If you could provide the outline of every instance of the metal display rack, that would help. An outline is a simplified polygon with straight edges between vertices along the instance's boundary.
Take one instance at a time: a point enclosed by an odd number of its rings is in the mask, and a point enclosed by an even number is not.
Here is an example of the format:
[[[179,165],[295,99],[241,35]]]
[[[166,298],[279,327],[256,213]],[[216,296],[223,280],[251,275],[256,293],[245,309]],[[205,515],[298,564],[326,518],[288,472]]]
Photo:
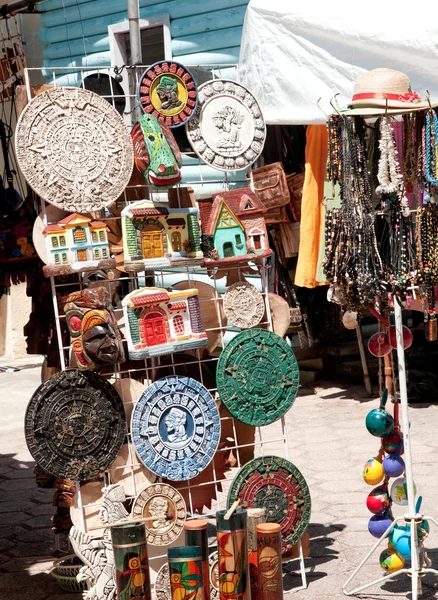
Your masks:
[[[254,439],[247,443],[239,443],[238,422],[230,415],[221,417],[221,424],[233,433],[225,441],[224,447],[219,447],[218,451],[233,457],[234,467],[228,467],[223,474],[216,471],[214,459],[211,463],[213,476],[200,486],[214,486],[216,497],[208,508],[204,506],[202,511],[196,513],[194,500],[196,492],[190,480],[179,483],[177,489],[186,493],[189,518],[201,517],[214,519],[216,511],[227,507],[227,491],[236,473],[247,461],[241,455],[252,449],[254,456],[274,454],[289,460],[289,443],[284,418],[269,426],[254,428]],[[107,286],[111,295],[115,285],[124,286],[124,294],[145,286],[145,275],[148,275],[148,284],[166,288],[176,281],[188,280],[192,282],[208,280],[218,293],[218,298],[209,300],[212,311],[217,311],[219,318],[219,327],[209,330],[221,333],[219,346],[224,347],[227,338],[240,330],[228,326],[221,320],[218,303],[222,301],[221,296],[226,287],[226,282],[218,269],[188,266],[183,268],[166,268],[153,271],[153,284],[150,279],[152,272],[135,274],[121,273],[120,279],[98,282]],[[172,374],[177,374],[177,368],[187,367],[199,373],[198,379],[215,398],[217,390],[205,380],[205,372],[215,373],[219,352],[207,358],[203,357],[202,349],[190,351],[193,358],[182,363],[177,360],[178,353],[161,357],[142,360],[138,369],[125,364],[117,364],[111,373],[102,374],[113,383],[123,378],[142,380],[145,386],[152,382],[157,369],[165,367]],[[62,322],[65,318],[60,307],[59,296],[72,292],[85,288],[90,274],[78,274],[69,277],[74,283],[60,283],[55,276],[50,278],[61,369],[69,368],[69,344],[63,344]],[[268,280],[269,266],[265,259],[259,265],[252,265],[252,271],[249,275],[245,266],[232,267],[234,279],[247,276],[258,287],[263,296],[266,308],[266,317],[258,326],[273,330],[268,298]],[[217,191],[229,189],[231,185],[248,185],[244,172],[231,181],[227,173],[217,179],[204,180],[201,162],[194,153],[186,153],[192,160],[196,159],[199,165],[199,176],[184,182],[182,186],[194,186],[197,194],[210,184],[216,184]],[[55,85],[60,74],[79,71],[83,88],[86,75],[100,73],[109,76],[111,94],[104,97],[115,106],[115,100],[121,97],[114,93],[112,82],[114,67],[85,67],[67,69],[53,68],[51,82]],[[130,459],[127,465],[108,469],[104,475],[104,484],[111,483],[116,469],[130,469],[133,495],[126,495],[129,501],[140,491],[134,477],[135,453],[130,431],[126,431]],[[148,546],[152,584],[158,570],[167,560],[167,546]],[[307,588],[303,546],[300,540],[298,547],[298,559],[301,585],[291,591]],[[142,195],[136,199],[146,198],[163,200],[163,195],[159,196],[156,189],[144,185],[135,187],[137,192],[141,191]],[[87,527],[79,482],[76,482],[82,530],[87,532]],[[28,101],[31,97],[32,73],[42,69],[26,69],[25,74]],[[113,206],[120,210],[129,203],[129,193],[132,188],[128,186],[124,194],[124,199]],[[125,117],[129,118],[135,107],[135,95],[125,95],[127,105],[131,107]],[[123,335],[123,313],[120,304],[113,307]],[[211,65],[208,69],[212,78],[219,77],[224,66]],[[138,66],[134,68],[137,80],[148,66]],[[237,79],[237,65],[225,65],[228,79],[232,67]],[[42,200],[42,210],[44,226],[48,225],[45,204]],[[109,215],[103,211],[100,217],[106,220],[120,218]],[[184,545],[184,532],[173,544]],[[211,551],[216,550],[215,537],[211,544]],[[120,394],[124,402],[123,389]]]

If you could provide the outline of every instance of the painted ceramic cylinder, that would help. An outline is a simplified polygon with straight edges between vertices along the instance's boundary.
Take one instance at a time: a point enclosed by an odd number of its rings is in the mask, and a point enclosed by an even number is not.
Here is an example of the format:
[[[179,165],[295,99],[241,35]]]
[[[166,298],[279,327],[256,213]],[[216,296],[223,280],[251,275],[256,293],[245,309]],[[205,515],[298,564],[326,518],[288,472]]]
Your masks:
[[[193,600],[204,600],[204,585],[202,571],[202,565],[201,548],[198,546],[185,546],[181,547],[174,547],[168,548],[168,561],[172,600],[182,600],[187,597]]]
[[[145,525],[136,523],[117,526],[111,528],[112,543],[114,554],[116,573],[117,600],[151,600],[149,573]]]
[[[249,572],[250,578],[251,600],[258,600],[259,598],[258,589],[259,591],[258,572],[257,536],[257,526],[260,524],[265,522],[266,518],[265,516],[266,510],[265,508],[247,508],[248,520],[248,534]]]
[[[224,518],[226,510],[216,512],[219,568],[219,588],[220,600],[250,600],[250,590],[248,560],[247,535],[247,510],[240,509],[235,511],[227,521]]]
[[[209,556],[208,547],[207,521],[203,519],[193,519],[185,522],[184,526],[187,546],[197,546],[201,549],[202,573],[204,589],[204,594],[205,600],[210,600]]]
[[[281,529],[280,525],[273,523],[265,523],[257,526],[258,565],[259,587],[258,596],[259,600],[283,600],[283,588],[282,565],[281,557],[282,555],[282,546]]]

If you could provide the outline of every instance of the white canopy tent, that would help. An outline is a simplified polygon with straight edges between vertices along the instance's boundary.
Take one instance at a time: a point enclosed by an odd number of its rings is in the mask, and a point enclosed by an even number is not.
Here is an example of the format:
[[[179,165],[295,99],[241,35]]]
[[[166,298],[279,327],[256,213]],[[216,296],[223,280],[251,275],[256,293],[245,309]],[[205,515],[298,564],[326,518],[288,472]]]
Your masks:
[[[438,99],[438,25],[436,21],[436,3],[432,0],[425,0],[416,8],[407,3],[395,3],[382,0],[369,0],[359,5],[349,0],[330,2],[319,0],[250,0],[247,10],[242,39],[239,68],[241,82],[252,91],[260,103],[266,122],[270,124],[297,124],[324,123],[326,119],[316,103],[321,96],[321,107],[326,113],[333,112],[328,101],[337,93],[340,107],[346,105],[351,98],[355,78],[364,71],[380,67],[387,67],[402,71],[410,77],[412,89],[425,98],[427,88],[433,99]]]

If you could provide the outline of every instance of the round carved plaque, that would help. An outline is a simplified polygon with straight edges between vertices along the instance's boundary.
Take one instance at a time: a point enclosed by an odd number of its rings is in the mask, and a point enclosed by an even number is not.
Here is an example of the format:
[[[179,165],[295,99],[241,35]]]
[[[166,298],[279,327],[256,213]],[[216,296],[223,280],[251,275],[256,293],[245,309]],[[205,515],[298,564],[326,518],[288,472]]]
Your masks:
[[[187,480],[195,477],[206,468],[213,458],[220,440],[220,421],[219,412],[213,397],[202,384],[189,377],[169,376],[158,380],[145,390],[135,406],[132,415],[131,430],[133,442],[140,459],[148,469],[160,476],[175,481]]]
[[[50,203],[70,212],[89,212],[98,210],[113,203],[121,194],[130,180],[134,163],[133,145],[129,131],[118,113],[107,100],[88,90],[77,88],[58,87],[43,92],[32,99],[22,112],[16,127],[15,144],[18,163],[27,181],[37,194]]]
[[[118,455],[124,441],[126,430],[125,415],[122,401],[112,385],[95,373],[83,371],[69,370],[56,374],[41,385],[35,392],[28,405],[25,418],[25,435],[28,448],[36,462],[44,469],[55,476],[73,480],[87,481],[95,478],[113,464]]]
[[[238,333],[226,346],[218,359],[216,379],[219,397],[233,416],[244,423],[253,426],[267,425],[284,416],[294,403],[299,387],[299,367],[293,351],[283,339],[275,333],[260,329],[251,329]]]
[[[138,98],[145,112],[150,113],[171,128],[179,127],[185,123],[192,117],[197,106],[197,88],[194,78],[188,69],[176,61],[160,61],[148,67],[141,77],[138,89]]]
[[[245,281],[239,281],[230,286],[224,296],[223,301],[224,312],[231,324],[242,329],[248,329],[257,326],[261,321],[265,312],[265,306],[262,294],[257,289],[255,286]]]
[[[210,600],[219,600],[220,596],[219,583],[219,570],[218,551],[212,553],[209,557],[210,579]]]
[[[192,119],[186,125],[186,133],[192,148],[201,159],[208,164],[222,171],[236,171],[245,169],[256,161],[262,151],[266,136],[266,129],[261,110],[254,96],[242,85],[234,81],[218,79],[204,83],[198,88],[198,107]]]
[[[244,466],[237,474],[231,486],[228,497],[228,507],[240,497],[243,507],[266,508],[266,522],[273,522],[281,525],[283,552],[289,551],[290,547],[298,542],[304,533],[310,521],[311,507],[310,493],[306,482],[300,471],[288,460],[274,456],[267,456],[254,459]]]
[[[133,519],[157,516],[156,521],[149,521],[145,523],[147,534],[147,542],[153,545],[160,546],[170,545],[182,532],[186,518],[186,505],[184,499],[180,493],[171,486],[166,484],[157,483],[149,486],[144,489],[138,494],[133,503],[132,510]],[[172,515],[171,519],[167,520],[161,515],[167,515],[168,513]]]
[[[172,600],[172,595],[170,581],[169,565],[166,563],[158,570],[155,583],[155,593],[157,600]]]

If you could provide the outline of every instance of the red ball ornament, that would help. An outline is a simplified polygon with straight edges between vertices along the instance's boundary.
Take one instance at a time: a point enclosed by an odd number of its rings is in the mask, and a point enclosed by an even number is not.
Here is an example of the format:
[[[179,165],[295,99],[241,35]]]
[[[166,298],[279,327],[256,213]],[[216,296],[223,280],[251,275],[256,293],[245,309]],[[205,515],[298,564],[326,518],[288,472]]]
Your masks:
[[[385,486],[378,486],[370,492],[367,498],[366,503],[368,509],[372,513],[376,515],[384,514],[387,510],[390,504],[390,499],[387,487]]]
[[[382,438],[382,447],[385,452],[389,454],[393,454],[399,451],[402,441],[402,436],[399,428],[397,426],[391,434],[387,436]]]

